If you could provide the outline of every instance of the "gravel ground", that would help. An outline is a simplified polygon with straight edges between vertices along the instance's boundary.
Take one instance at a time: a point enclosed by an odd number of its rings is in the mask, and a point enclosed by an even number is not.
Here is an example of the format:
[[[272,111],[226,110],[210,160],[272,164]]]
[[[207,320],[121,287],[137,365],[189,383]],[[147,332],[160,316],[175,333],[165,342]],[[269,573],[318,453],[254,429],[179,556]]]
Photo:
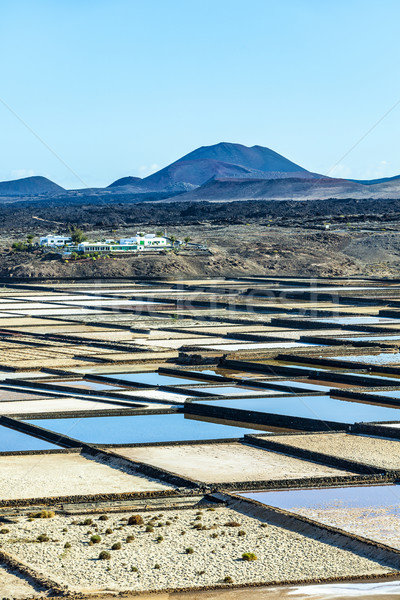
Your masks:
[[[332,468],[312,462],[294,458],[286,455],[238,443],[229,443],[225,444],[206,444],[192,445],[119,448],[113,450],[117,453],[136,461],[145,462],[188,477],[209,483],[239,481],[271,480],[276,479],[291,478],[333,476],[351,474],[350,472]]]
[[[348,356],[338,356],[332,357],[339,360],[346,360],[356,362],[360,362],[369,364],[378,365],[392,364],[400,363],[400,353],[380,353],[382,354],[372,355]]]
[[[219,508],[213,511],[203,510],[168,511],[153,522],[154,531],[145,532],[146,525],[129,526],[126,521],[127,515],[122,513],[110,515],[105,522],[92,514],[93,524],[81,525],[88,516],[70,517],[57,516],[50,519],[35,519],[30,522],[26,516],[15,523],[6,525],[9,532],[0,534],[3,549],[31,565],[35,569],[78,591],[158,590],[170,588],[189,588],[223,583],[224,577],[230,577],[236,583],[300,580],[387,573],[391,571],[390,567],[340,548],[258,520],[226,508]],[[241,559],[243,552],[254,552],[258,559],[250,563]],[[89,541],[92,534],[100,534],[101,542],[90,546]],[[104,550],[111,554],[110,560],[98,560],[99,553]],[[37,536],[45,533],[51,539],[47,542],[36,542]],[[145,524],[155,517],[157,513],[144,513]],[[112,545],[120,541],[122,549],[112,551]],[[131,543],[125,542],[129,535],[135,536]],[[207,529],[199,530],[192,528],[197,524]],[[238,522],[239,526],[226,526],[230,522]],[[194,553],[187,553],[186,548],[192,548]],[[157,536],[163,536],[163,540],[157,542]],[[111,534],[106,534],[107,529],[113,530]],[[65,548],[66,543],[72,544],[70,548]]]
[[[11,570],[5,565],[0,565],[0,593],[2,598],[7,598],[15,600],[24,600],[27,598],[38,596],[42,596],[46,594],[46,590],[32,581],[22,575],[16,571]]]
[[[400,469],[400,441],[378,437],[340,433],[329,433],[327,434],[316,434],[279,436],[278,441],[290,445],[294,447],[323,453],[376,466],[387,469]]]
[[[123,468],[117,468],[93,460],[89,460],[77,453],[71,454],[23,455],[0,456],[0,499],[34,498],[81,494],[115,493],[171,489],[171,487],[149,478],[124,472]]]

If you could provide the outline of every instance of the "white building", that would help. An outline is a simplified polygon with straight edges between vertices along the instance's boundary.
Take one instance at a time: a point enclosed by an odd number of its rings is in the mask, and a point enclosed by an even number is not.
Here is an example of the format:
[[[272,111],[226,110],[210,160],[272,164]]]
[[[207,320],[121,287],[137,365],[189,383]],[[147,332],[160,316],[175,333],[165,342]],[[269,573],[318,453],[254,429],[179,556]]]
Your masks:
[[[136,244],[138,250],[163,248],[172,246],[172,242],[168,237],[164,236],[160,236],[153,234],[144,234],[140,232],[137,232],[136,236],[129,238],[123,238],[118,242],[122,245],[129,245]]]
[[[70,236],[55,235],[48,235],[44,237],[40,237],[40,246],[57,247],[61,247],[67,244],[72,242],[72,240]]]
[[[82,242],[77,247],[77,251],[82,253],[107,252],[116,253],[146,251],[155,251],[180,245],[181,241],[176,241],[172,243],[171,239],[165,236],[160,236],[153,234],[146,234],[139,232],[135,236],[128,238],[122,238],[117,242],[113,240],[105,240],[101,242]]]

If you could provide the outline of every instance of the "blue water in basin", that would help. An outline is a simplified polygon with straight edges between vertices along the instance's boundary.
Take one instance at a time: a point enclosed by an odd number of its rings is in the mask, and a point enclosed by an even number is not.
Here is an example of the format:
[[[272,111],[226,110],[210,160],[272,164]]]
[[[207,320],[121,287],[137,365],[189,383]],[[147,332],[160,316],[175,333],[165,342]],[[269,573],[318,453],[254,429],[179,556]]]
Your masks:
[[[251,395],[261,395],[267,391],[262,388],[254,389],[250,389],[246,387],[232,386],[221,386],[219,387],[200,387],[186,388],[186,389],[199,391],[204,392],[211,396],[216,395],[225,395],[223,396],[238,395],[244,396]]]
[[[0,452],[21,451],[47,450],[59,448],[59,447],[42,440],[9,428],[4,426],[0,426]]]
[[[376,486],[355,486],[339,488],[330,488],[264,492],[249,492],[238,494],[244,497],[254,499],[261,503],[288,510],[295,508],[323,508],[340,503],[341,506],[356,507],[384,507],[397,505],[400,513],[400,485],[378,485]]]
[[[258,412],[271,413],[279,415],[303,417],[325,421],[335,421],[341,423],[346,423],[378,421],[400,421],[400,408],[390,408],[381,406],[331,398],[330,396],[302,396],[268,397],[263,398],[221,399],[205,401],[201,400],[197,403],[204,405],[223,407]]]
[[[186,384],[203,383],[201,379],[189,379],[161,374],[157,372],[145,372],[143,373],[116,373],[108,375],[110,377],[126,381],[133,384],[136,382],[158,386],[170,386]]]
[[[227,425],[199,420],[192,418],[187,418],[182,414],[161,414],[157,415],[146,415],[53,419],[27,421],[58,433],[64,434],[87,443],[100,444],[120,444],[177,441],[228,438],[238,438],[247,433],[256,433],[255,429]]]

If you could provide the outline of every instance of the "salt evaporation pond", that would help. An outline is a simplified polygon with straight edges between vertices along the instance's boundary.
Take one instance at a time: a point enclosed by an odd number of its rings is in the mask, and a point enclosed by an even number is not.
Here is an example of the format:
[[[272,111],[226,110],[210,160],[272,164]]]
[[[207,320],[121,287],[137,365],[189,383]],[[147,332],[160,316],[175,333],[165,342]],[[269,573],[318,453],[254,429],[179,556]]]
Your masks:
[[[285,381],[273,381],[274,388],[279,386],[292,387],[294,392],[300,392],[303,390],[312,392],[316,392],[321,391],[326,392],[330,390],[334,385],[319,385],[311,383],[287,380]]]
[[[379,421],[400,421],[400,408],[393,408],[347,400],[336,399],[324,395],[322,396],[288,396],[257,398],[203,400],[193,399],[204,405],[273,414],[314,419],[325,421],[335,421],[341,423],[347,423]]]
[[[244,396],[251,395],[257,395],[276,394],[276,392],[272,391],[265,390],[264,388],[252,389],[244,387],[222,386],[220,387],[209,387],[185,388],[188,392],[188,396],[190,391],[200,391],[205,393],[211,396],[214,395],[239,395]]]
[[[400,548],[400,485],[378,485],[376,486],[359,486],[340,488],[334,488],[269,492],[247,492],[240,495],[268,505],[294,512],[328,525],[335,526],[348,532],[380,542],[396,548]]]
[[[400,353],[380,353],[382,354],[370,355],[360,355],[354,356],[350,355],[342,356],[336,356],[332,357],[336,360],[355,362],[380,365],[383,364],[400,363]]]
[[[70,381],[63,380],[54,381],[54,385],[65,387],[70,387],[84,390],[105,391],[115,391],[123,389],[117,385],[107,384],[96,382],[84,380],[68,380]]]
[[[165,385],[172,386],[176,385],[200,383],[205,383],[200,379],[187,379],[170,375],[166,375],[155,372],[145,372],[141,373],[117,373],[109,374],[108,377],[126,381],[130,383],[140,383],[158,386]]]
[[[259,430],[243,427],[234,426],[188,418],[181,414],[160,414],[156,415],[145,415],[52,419],[33,420],[28,422],[61,434],[67,435],[87,443],[98,444],[123,444],[163,442],[227,438],[239,438],[248,433],[259,433]]]
[[[23,451],[48,450],[59,448],[59,447],[40,439],[9,428],[4,426],[0,426],[0,452]]]

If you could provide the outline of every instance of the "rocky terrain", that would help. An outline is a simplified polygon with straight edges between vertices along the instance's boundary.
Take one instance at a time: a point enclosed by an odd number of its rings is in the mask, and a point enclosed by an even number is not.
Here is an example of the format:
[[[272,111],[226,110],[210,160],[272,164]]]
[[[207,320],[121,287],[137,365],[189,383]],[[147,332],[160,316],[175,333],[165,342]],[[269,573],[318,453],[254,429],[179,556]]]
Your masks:
[[[271,275],[346,276],[361,275],[398,277],[400,273],[400,234],[396,231],[371,231],[355,228],[343,231],[319,231],[296,228],[248,225],[217,226],[205,225],[169,228],[169,232],[181,237],[189,236],[196,242],[207,244],[209,251],[199,254],[184,250],[177,253],[121,256],[109,258],[83,259],[76,261],[64,261],[52,253],[45,255],[27,252],[15,252],[6,249],[10,239],[4,241],[4,250],[0,254],[0,277],[28,278],[101,277],[145,277]],[[102,231],[97,229],[92,235],[97,237]],[[116,231],[120,234],[127,230],[121,228]]]
[[[32,519],[23,518],[1,530],[2,548],[19,559],[29,563],[36,570],[59,581],[71,591],[118,591],[122,590],[151,591],[167,589],[187,589],[232,583],[244,585],[251,583],[321,580],[354,575],[375,576],[389,574],[394,570],[381,560],[375,560],[353,553],[341,546],[332,545],[320,534],[319,540],[225,508],[219,508],[212,511],[204,510],[169,511],[164,514],[144,513],[140,525],[128,525],[128,513],[116,513],[100,517],[96,515],[76,519],[60,516],[47,519]],[[249,561],[241,559],[244,553],[252,553],[255,558]],[[100,558],[103,551],[105,559]]]

